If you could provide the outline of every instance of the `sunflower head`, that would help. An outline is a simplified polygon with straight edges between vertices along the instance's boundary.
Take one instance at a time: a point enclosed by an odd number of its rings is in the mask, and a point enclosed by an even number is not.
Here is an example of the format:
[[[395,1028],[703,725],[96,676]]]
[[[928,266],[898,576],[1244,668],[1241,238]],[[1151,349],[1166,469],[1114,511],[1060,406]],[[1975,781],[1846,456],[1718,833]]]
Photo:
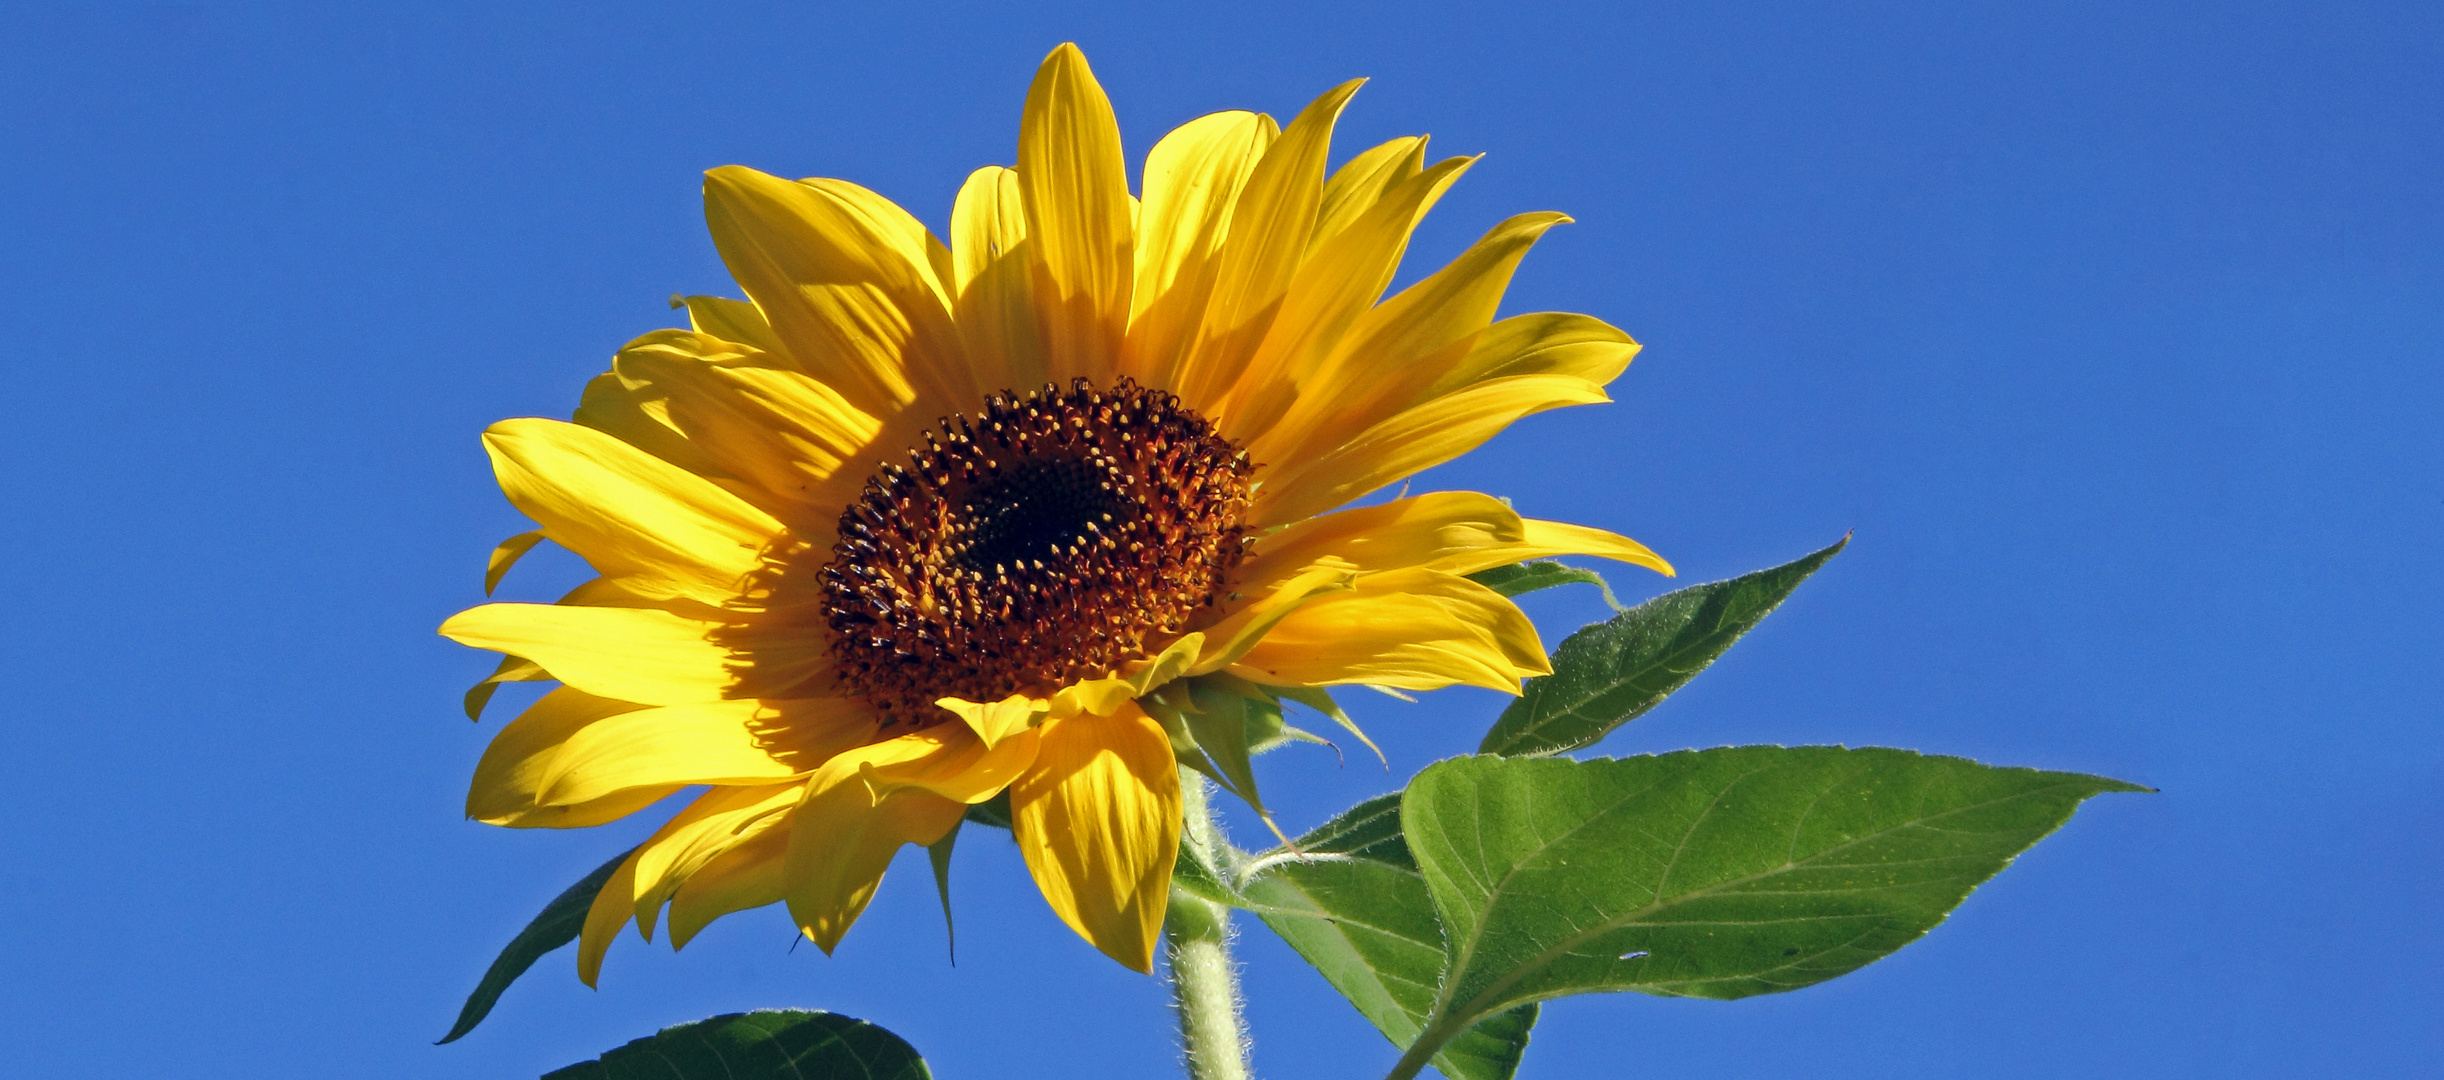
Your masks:
[[[972,173],[952,209],[947,243],[884,197],[839,179],[787,180],[731,165],[708,173],[704,196],[714,242],[746,298],[687,297],[690,326],[637,338],[586,388],[574,421],[504,420],[485,435],[504,493],[541,527],[496,549],[488,586],[541,538],[576,551],[601,575],[554,604],[487,603],[449,619],[442,633],[505,658],[469,699],[471,713],[500,681],[560,683],[500,733],[476,770],[469,816],[508,826],[586,826],[634,813],[688,787],[705,788],[619,866],[589,913],[578,963],[591,983],[612,936],[632,919],[649,938],[665,913],[676,945],[724,913],[777,903],[827,952],[858,917],[898,847],[940,842],[975,804],[1007,795],[1010,826],[1038,888],[1066,923],[1124,965],[1149,971],[1181,829],[1181,766],[1214,770],[1193,736],[1249,701],[1328,703],[1325,688],[1356,683],[1416,691],[1464,683],[1511,692],[1547,667],[1535,630],[1508,600],[1465,575],[1528,558],[1578,552],[1670,569],[1639,544],[1604,531],[1524,518],[1488,495],[1442,491],[1349,507],[1363,496],[1466,452],[1523,415],[1598,400],[1638,348],[1625,334],[1581,314],[1493,315],[1514,266],[1559,214],[1525,214],[1501,223],[1441,270],[1385,299],[1411,230],[1471,159],[1426,163],[1424,138],[1394,139],[1327,171],[1332,123],[1358,84],[1331,89],[1283,127],[1264,115],[1229,111],[1192,120],[1153,145],[1134,197],[1113,112],[1079,51],[1064,44],[1039,69],[1022,111],[1017,164]]]

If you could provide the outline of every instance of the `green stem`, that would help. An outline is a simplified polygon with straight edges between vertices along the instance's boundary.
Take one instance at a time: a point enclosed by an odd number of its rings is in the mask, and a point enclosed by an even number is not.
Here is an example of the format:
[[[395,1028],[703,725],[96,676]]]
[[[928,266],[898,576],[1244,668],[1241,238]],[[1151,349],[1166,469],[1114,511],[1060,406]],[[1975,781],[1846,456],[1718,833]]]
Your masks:
[[[1239,986],[1229,948],[1228,908],[1174,888],[1170,895],[1165,930],[1168,960],[1188,1073],[1193,1080],[1249,1080],[1247,1059],[1248,1042],[1240,1012]],[[1229,850],[1207,805],[1208,783],[1202,775],[1183,769],[1181,778],[1184,825],[1182,840],[1210,865],[1220,865],[1214,857]]]

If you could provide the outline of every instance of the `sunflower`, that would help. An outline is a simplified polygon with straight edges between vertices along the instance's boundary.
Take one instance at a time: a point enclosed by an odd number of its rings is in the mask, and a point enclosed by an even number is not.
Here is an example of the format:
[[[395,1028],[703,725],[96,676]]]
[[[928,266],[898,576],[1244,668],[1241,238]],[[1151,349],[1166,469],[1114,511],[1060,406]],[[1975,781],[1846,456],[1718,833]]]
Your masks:
[[[559,682],[497,736],[475,769],[468,815],[504,827],[583,827],[619,819],[690,787],[704,789],[618,866],[585,920],[578,968],[591,985],[610,941],[632,918],[648,940],[665,910],[674,948],[722,914],[777,903],[828,953],[858,917],[900,846],[937,844],[979,803],[1001,805],[1033,879],[1061,919],[1115,961],[1149,972],[1182,828],[1180,702],[1299,700],[1332,709],[1323,687],[1517,689],[1549,668],[1535,629],[1510,601],[1465,574],[1566,552],[1670,568],[1641,544],[1601,530],[1522,518],[1492,496],[1444,491],[1343,508],[1547,408],[1600,402],[1639,346],[1593,317],[1548,313],[1493,319],[1513,268],[1559,213],[1504,220],[1440,271],[1383,300],[1413,226],[1474,159],[1426,162],[1424,137],[1393,139],[1326,173],[1330,129],[1359,82],[1329,90],[1282,128],[1266,115],[1226,111],[1191,120],[1153,145],[1133,199],[1113,111],[1079,50],[1063,44],[1043,62],[1025,98],[1015,166],[977,169],[955,198],[948,244],[888,199],[840,179],[786,180],[734,165],[709,171],[703,192],[713,243],[747,298],[686,297],[690,326],[638,337],[586,388],[572,423],[530,418],[496,423],[483,438],[506,497],[541,527],[495,549],[486,590],[541,538],[571,549],[600,573],[555,604],[485,603],[448,619],[443,635],[506,657],[470,697],[471,714],[501,681]]]

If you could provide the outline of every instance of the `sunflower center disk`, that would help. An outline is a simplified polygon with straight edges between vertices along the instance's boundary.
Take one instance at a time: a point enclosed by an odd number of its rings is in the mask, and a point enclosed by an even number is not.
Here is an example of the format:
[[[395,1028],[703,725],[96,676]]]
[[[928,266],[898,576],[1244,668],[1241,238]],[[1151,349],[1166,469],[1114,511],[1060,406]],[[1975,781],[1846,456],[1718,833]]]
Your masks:
[[[988,399],[976,419],[954,414],[911,453],[909,466],[882,466],[843,517],[822,584],[836,670],[894,726],[920,726],[945,716],[932,702],[945,695],[989,702],[1022,690],[1046,692],[1075,680],[1100,677],[1165,644],[1215,599],[1241,554],[1251,466],[1245,455],[1175,397],[1122,380],[1106,392],[1080,378],[1066,393],[1050,385],[1023,398],[1004,393]]]

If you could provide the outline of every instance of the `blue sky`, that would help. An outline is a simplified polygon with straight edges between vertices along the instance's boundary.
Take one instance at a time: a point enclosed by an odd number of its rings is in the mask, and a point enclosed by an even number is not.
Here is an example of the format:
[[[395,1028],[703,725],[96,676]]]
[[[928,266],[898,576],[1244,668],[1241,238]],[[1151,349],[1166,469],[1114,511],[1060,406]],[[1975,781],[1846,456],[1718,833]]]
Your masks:
[[[2444,760],[2435,613],[2444,598],[2444,11],[2421,3],[1987,5],[1243,4],[822,7],[11,5],[0,27],[0,290],[20,311],[7,351],[20,406],[0,430],[0,664],[11,684],[0,765],[0,1029],[22,1076],[530,1076],[687,1018],[772,1004],[835,1008],[906,1034],[946,1077],[1163,1075],[1174,1054],[1162,986],[1103,961],[1052,919],[1005,841],[961,845],[955,969],[921,860],[902,861],[836,958],[799,947],[775,910],[730,917],[681,954],[624,939],[593,992],[550,956],[462,1043],[431,1047],[494,951],[551,895],[652,826],[511,833],[461,820],[463,781],[498,719],[470,727],[456,699],[491,663],[432,634],[440,619],[479,600],[484,552],[525,525],[493,488],[475,435],[497,417],[564,414],[620,342],[671,322],[671,292],[734,292],[701,229],[698,174],[726,162],[868,184],[940,227],[968,169],[1011,159],[1021,94],[1046,49],[1078,40],[1114,99],[1133,160],[1169,126],[1222,107],[1288,113],[1344,77],[1368,75],[1337,146],[1431,131],[1438,152],[1487,154],[1422,229],[1403,277],[1422,274],[1509,212],[1561,208],[1578,218],[1530,255],[1505,309],[1589,311],[1647,343],[1608,406],[1537,417],[1421,486],[1477,489],[1646,540],[1700,582],[1787,560],[1855,529],[1855,544],[1713,670],[1599,749],[1620,754],[1748,742],[1884,744],[2122,777],[2163,793],[2098,799],[1916,946],[1852,976],[1799,993],[1726,1004],[1610,996],[1550,1006],[1520,1075],[2178,1077],[2431,1075],[2444,939]],[[1392,767],[1296,748],[1265,759],[1267,795],[1297,829],[1472,746],[1500,701],[1466,690],[1421,702],[1351,698]],[[1379,1075],[1396,1053],[1289,951],[1252,926],[1244,939],[1258,1072],[1272,1080]],[[1603,612],[1583,590],[1530,603],[1550,642]],[[574,559],[538,557],[503,593],[545,599],[579,576]],[[1625,595],[1664,586],[1624,568]]]

